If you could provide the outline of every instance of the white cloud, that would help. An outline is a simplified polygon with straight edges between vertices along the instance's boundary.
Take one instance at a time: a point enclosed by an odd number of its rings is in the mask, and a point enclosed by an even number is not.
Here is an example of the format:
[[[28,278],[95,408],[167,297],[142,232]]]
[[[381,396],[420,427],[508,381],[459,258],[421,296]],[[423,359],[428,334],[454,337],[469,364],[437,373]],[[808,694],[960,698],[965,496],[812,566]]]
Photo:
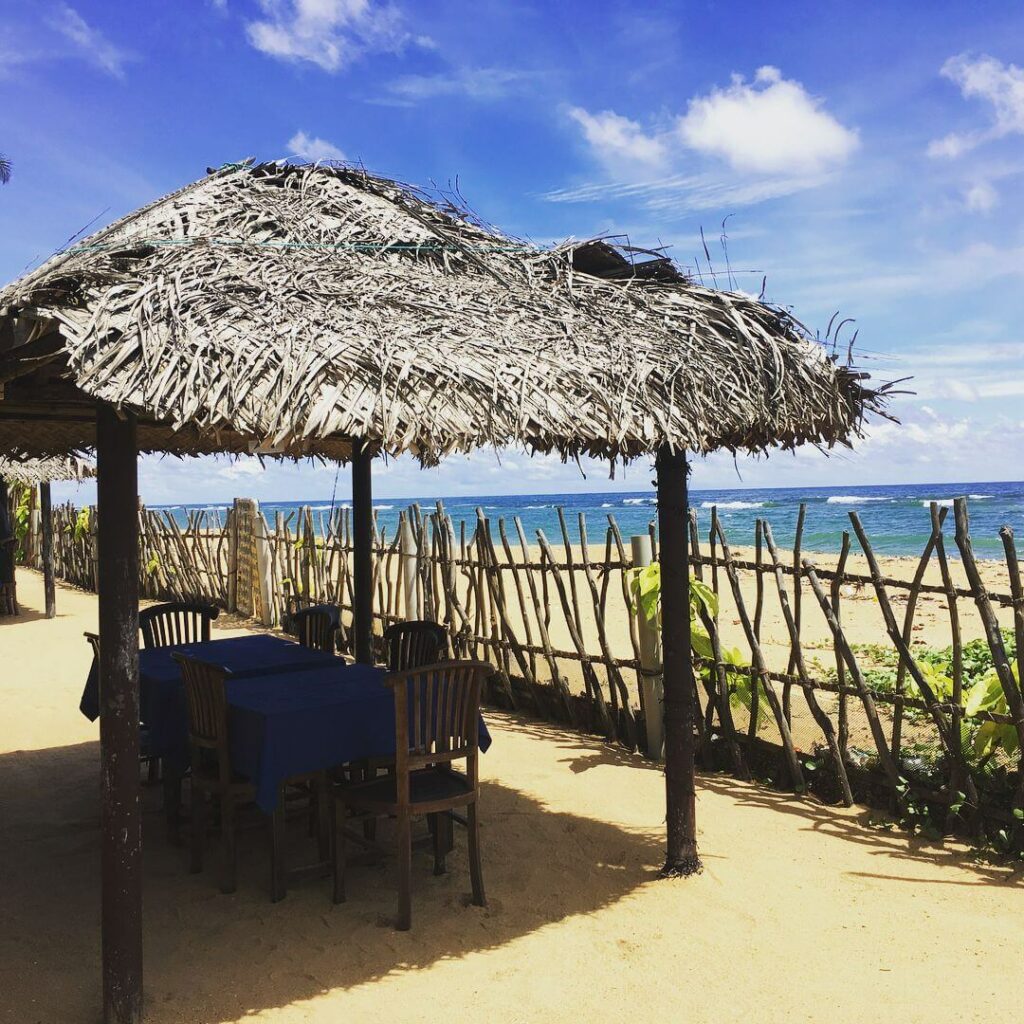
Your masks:
[[[735,75],[729,87],[691,100],[685,115],[678,120],[678,131],[685,145],[700,152],[722,158],[738,171],[770,174],[817,173],[843,163],[858,145],[857,133],[845,127],[822,108],[821,101],[807,93],[799,82],[784,79],[778,69],[766,65],[758,70],[752,84]]]
[[[958,157],[984,143],[1013,134],[1024,134],[1024,68],[1005,63],[986,55],[973,58],[964,53],[947,60],[940,71],[942,75],[956,84],[965,99],[981,99],[989,105],[989,122],[985,127],[966,133],[951,133],[930,143],[927,151],[930,156],[948,158]]]
[[[742,207],[789,195],[823,184],[829,171],[842,164],[858,144],[857,135],[822,109],[821,102],[808,94],[800,83],[784,79],[778,68],[760,67],[752,84],[735,75],[730,87],[691,99],[686,112],[657,130],[609,110],[595,114],[577,106],[567,113],[580,127],[595,156],[617,180],[549,191],[544,198],[554,202],[591,202],[628,198],[659,214]]]
[[[319,137],[311,137],[304,131],[300,130],[295,133],[287,143],[289,153],[311,162],[320,161],[345,161],[347,157],[343,151],[332,143]]]
[[[669,154],[665,142],[654,136],[646,134],[638,123],[609,110],[593,114],[580,107],[573,107],[568,110],[569,115],[582,129],[585,137],[599,159],[606,163],[617,164],[623,161],[634,166],[639,165],[649,168],[662,165]]]
[[[534,72],[494,67],[464,68],[449,73],[430,75],[408,75],[400,77],[388,85],[388,92],[403,100],[412,102],[444,96],[460,95],[475,100],[490,100],[499,99],[528,87],[539,76]]]
[[[248,23],[246,28],[250,43],[261,52],[287,61],[312,63],[329,72],[336,72],[348,66],[364,53],[370,51],[397,51],[409,38],[403,27],[401,15],[393,5],[372,0],[258,0],[265,17]]]
[[[973,212],[987,213],[994,209],[998,202],[999,196],[995,188],[989,182],[981,181],[972,185],[965,191],[964,200],[967,209]]]
[[[97,29],[89,25],[75,9],[66,4],[59,4],[50,20],[51,26],[72,43],[83,58],[114,77],[123,78],[125,64],[134,58],[130,53],[121,49],[109,40]]]

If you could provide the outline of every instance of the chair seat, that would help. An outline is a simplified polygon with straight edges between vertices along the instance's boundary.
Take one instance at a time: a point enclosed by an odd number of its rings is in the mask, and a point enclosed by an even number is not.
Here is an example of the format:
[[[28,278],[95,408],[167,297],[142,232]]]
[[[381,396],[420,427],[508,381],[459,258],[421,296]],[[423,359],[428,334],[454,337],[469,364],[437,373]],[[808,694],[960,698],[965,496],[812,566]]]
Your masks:
[[[409,773],[411,805],[426,804],[472,796],[473,790],[467,778],[460,773],[445,769],[429,768]],[[338,789],[342,799],[351,806],[391,806],[397,804],[397,779],[395,775],[387,775],[361,782],[344,784]]]

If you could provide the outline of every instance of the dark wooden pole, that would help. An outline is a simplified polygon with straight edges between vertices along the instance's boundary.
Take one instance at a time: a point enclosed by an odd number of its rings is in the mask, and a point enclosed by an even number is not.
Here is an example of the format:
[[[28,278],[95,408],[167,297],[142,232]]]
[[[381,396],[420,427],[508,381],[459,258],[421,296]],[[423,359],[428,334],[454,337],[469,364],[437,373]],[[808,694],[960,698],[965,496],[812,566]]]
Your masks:
[[[354,653],[357,663],[373,664],[372,632],[373,594],[372,564],[373,524],[371,470],[371,453],[363,441],[355,441],[353,448],[352,464],[353,480],[353,582],[354,604],[353,612],[354,640]]]
[[[139,566],[136,423],[134,417],[104,406],[97,412],[98,522],[98,576],[100,655],[101,831],[103,1004],[105,1024],[137,1024],[142,1018],[141,838],[139,792],[138,598]]]
[[[40,499],[41,547],[41,557],[44,580],[45,610],[46,618],[54,618],[56,614],[53,544],[53,531],[51,489],[49,481],[42,481],[40,485],[39,495]]]
[[[660,556],[664,692],[667,858],[661,873],[666,877],[692,874],[701,868],[697,849],[695,810],[695,748],[696,694],[691,653],[687,472],[687,455],[664,444],[659,450],[656,462]]]

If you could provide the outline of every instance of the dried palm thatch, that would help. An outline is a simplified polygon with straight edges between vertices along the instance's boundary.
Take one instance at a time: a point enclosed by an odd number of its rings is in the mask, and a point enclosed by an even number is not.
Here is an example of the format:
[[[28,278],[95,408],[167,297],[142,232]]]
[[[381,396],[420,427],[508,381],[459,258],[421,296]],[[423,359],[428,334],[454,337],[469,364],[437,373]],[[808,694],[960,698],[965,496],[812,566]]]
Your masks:
[[[426,463],[482,445],[522,444],[535,451],[630,460],[665,443],[699,453],[851,442],[869,411],[882,412],[886,396],[850,367],[841,365],[786,312],[743,295],[697,287],[661,259],[637,267],[600,240],[542,249],[506,236],[412,188],[345,166],[267,164],[227,166],[96,233],[0,291],[0,384],[8,379],[6,402],[0,400],[0,447],[19,443],[41,452],[66,451],[92,443],[91,418],[83,413],[27,432],[18,410],[50,389],[124,406],[140,414],[140,448],[180,452],[264,450],[347,458],[357,437],[393,455],[410,451]]]
[[[41,483],[57,481],[79,481],[96,476],[95,465],[80,456],[52,456],[39,458],[0,457],[0,478],[8,482],[31,487]]]

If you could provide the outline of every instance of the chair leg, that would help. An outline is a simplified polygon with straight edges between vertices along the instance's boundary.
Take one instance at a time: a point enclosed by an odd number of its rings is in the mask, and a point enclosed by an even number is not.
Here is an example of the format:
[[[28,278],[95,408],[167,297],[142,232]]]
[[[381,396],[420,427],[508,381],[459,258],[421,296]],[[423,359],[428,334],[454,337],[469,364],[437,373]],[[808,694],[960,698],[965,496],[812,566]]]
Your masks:
[[[284,796],[283,792],[279,794],[277,806],[271,816],[271,902],[280,902],[286,895],[285,839],[285,807]]]
[[[343,800],[332,800],[331,807],[331,820],[333,852],[333,902],[337,904],[346,901],[345,884],[346,858],[346,839],[344,831],[346,820],[346,806]]]
[[[479,837],[479,826],[476,801],[468,805],[468,838],[470,869],[473,899],[473,904],[479,906],[486,906],[486,900],[482,872]]]
[[[181,796],[183,775],[179,772],[169,772],[165,770],[162,777],[163,799],[168,841],[171,845],[178,846],[181,842],[180,828],[181,820]]]
[[[316,836],[318,844],[318,855],[321,862],[325,863],[330,859],[331,841],[331,811],[332,799],[328,779],[324,776],[317,779],[315,783],[315,791],[313,795],[313,804],[316,822]]]
[[[411,877],[412,855],[411,816],[406,812],[398,815],[398,840],[399,898],[398,915],[396,925],[397,930],[408,930],[411,926]]]
[[[220,805],[221,811],[221,840],[223,855],[223,860],[221,892],[226,894],[235,893],[237,886],[237,854],[235,816],[235,802],[233,796],[229,793],[224,793],[221,797]]]
[[[376,840],[377,820],[373,815],[364,818],[362,827],[364,838],[367,842],[371,843]],[[354,770],[359,770],[359,775],[360,781],[367,781],[377,776],[376,770],[366,765]]]
[[[440,876],[446,873],[446,857],[453,847],[453,820],[450,812],[442,812],[427,816],[433,840],[434,864],[434,876]]]
[[[207,826],[207,806],[206,793],[198,787],[193,785],[191,797],[191,840],[190,873],[198,873],[202,872]]]

